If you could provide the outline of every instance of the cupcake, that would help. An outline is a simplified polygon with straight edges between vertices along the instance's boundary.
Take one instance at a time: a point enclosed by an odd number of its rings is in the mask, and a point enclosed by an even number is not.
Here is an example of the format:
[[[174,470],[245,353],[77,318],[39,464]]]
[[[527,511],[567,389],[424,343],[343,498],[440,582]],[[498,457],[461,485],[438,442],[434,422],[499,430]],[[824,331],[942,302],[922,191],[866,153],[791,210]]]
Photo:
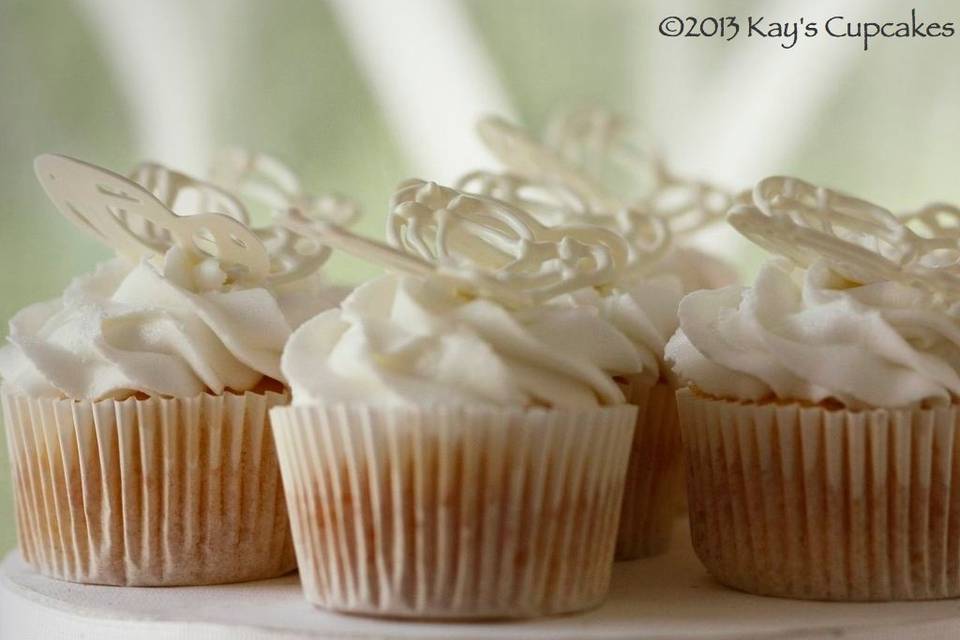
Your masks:
[[[628,402],[639,408],[626,480],[616,547],[616,560],[629,560],[661,554],[669,550],[675,517],[683,502],[683,476],[679,427],[677,421],[674,380],[670,370],[662,361],[665,345],[677,327],[676,310],[683,293],[680,282],[668,275],[649,278],[624,278],[605,291],[584,289],[559,298],[553,304],[596,310],[599,317],[609,322],[630,339],[643,361],[643,368],[637,373],[617,376],[617,380]]]
[[[712,575],[725,584],[755,594],[811,599],[854,601],[948,598],[960,595],[960,545],[956,544],[956,526],[960,519],[960,496],[949,490],[960,471],[960,410],[960,321],[955,302],[960,291],[954,230],[928,226],[922,236],[883,208],[793,179],[769,178],[754,190],[754,205],[734,208],[730,223],[758,244],[780,255],[763,265],[753,285],[690,293],[679,305],[680,328],[667,347],[667,358],[688,387],[677,393],[686,459],[691,532],[696,553]]]
[[[506,201],[526,209],[547,224],[595,224],[616,230],[629,241],[628,269],[609,288],[567,296],[560,303],[591,306],[626,333],[646,359],[643,374],[620,378],[627,399],[640,407],[625,491],[616,559],[627,560],[660,554],[668,550],[676,514],[685,512],[680,438],[671,372],[663,363],[664,345],[677,328],[676,311],[683,292],[735,283],[735,271],[723,261],[691,246],[687,239],[708,224],[721,220],[734,196],[711,184],[675,176],[653,150],[638,143],[626,119],[601,109],[587,108],[560,114],[549,126],[542,142],[498,118],[487,118],[479,124],[480,135],[508,170],[501,173],[477,171],[463,177],[459,185],[464,189]]]
[[[269,409],[289,400],[280,366],[281,350],[295,327],[342,297],[315,276],[288,279],[290,265],[305,265],[305,257],[267,253],[256,234],[277,237],[272,230],[253,230],[223,215],[179,218],[141,186],[105,170],[61,156],[41,156],[37,161],[37,175],[62,214],[119,251],[120,255],[72,282],[60,298],[30,306],[12,318],[7,344],[0,349],[3,415],[11,457],[20,548],[25,560],[44,575],[74,582],[136,586],[198,585],[270,578],[292,571],[295,562],[277,460],[268,422]],[[222,256],[209,255],[198,247],[216,248]],[[254,277],[261,266],[271,270],[265,277]],[[233,245],[221,249],[224,237]]]
[[[578,611],[599,605],[608,590],[627,462],[637,409],[627,403],[614,376],[640,370],[642,359],[627,336],[591,309],[545,304],[567,288],[602,282],[624,249],[614,234],[598,228],[596,236],[579,231],[542,228],[509,207],[427,183],[402,187],[398,206],[407,216],[422,213],[424,225],[401,226],[448,257],[429,260],[325,226],[315,230],[325,243],[386,265],[394,272],[360,286],[336,309],[319,314],[294,333],[284,350],[282,369],[292,389],[292,405],[271,410],[303,588],[310,603],[335,611],[389,617],[478,619],[530,617]],[[457,261],[442,250],[448,241],[461,248]],[[444,232],[434,235],[433,213],[444,218]],[[505,259],[500,270],[487,267],[493,255]],[[462,259],[466,245],[476,250],[471,264]]]

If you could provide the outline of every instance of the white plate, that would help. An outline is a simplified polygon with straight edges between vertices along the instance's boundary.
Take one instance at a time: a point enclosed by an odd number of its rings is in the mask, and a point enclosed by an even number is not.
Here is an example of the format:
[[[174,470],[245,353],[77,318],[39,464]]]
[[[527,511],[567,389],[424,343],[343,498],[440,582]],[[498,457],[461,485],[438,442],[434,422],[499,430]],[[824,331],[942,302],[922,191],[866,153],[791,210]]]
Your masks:
[[[585,614],[519,623],[467,624],[401,622],[335,615],[313,609],[302,599],[296,575],[269,581],[214,587],[172,588],[122,588],[73,585],[44,578],[31,571],[16,553],[9,554],[0,568],[0,640],[95,638],[99,640],[151,640],[155,639],[252,640],[311,638],[346,640],[441,639],[511,639],[564,640],[589,638],[627,640],[706,639],[736,640],[831,638],[883,640],[908,637],[912,640],[960,638],[960,600],[907,603],[868,604],[807,602],[750,596],[723,587],[708,577],[694,556],[684,528],[678,531],[674,552],[659,558],[616,564],[610,597],[603,607]]]

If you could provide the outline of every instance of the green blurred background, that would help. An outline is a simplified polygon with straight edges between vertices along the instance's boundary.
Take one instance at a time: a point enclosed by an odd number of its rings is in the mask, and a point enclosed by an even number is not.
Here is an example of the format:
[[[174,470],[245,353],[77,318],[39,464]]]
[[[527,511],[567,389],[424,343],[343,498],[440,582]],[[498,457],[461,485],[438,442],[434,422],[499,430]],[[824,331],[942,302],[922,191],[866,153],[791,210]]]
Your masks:
[[[704,2],[600,0],[361,0],[70,1],[0,0],[0,322],[28,303],[57,295],[71,278],[108,256],[107,250],[79,234],[54,212],[33,177],[31,159],[43,151],[61,151],[123,172],[145,156],[191,171],[201,170],[209,151],[226,143],[272,152],[300,170],[312,192],[336,190],[358,200],[367,214],[359,229],[379,236],[392,186],[411,174],[444,181],[485,160],[468,125],[480,113],[494,109],[537,129],[557,107],[593,102],[623,110],[640,120],[679,171],[707,176],[735,188],[747,186],[766,174],[789,173],[841,188],[899,210],[933,200],[960,201],[958,129],[960,39],[875,41],[866,53],[855,40],[802,40],[790,51],[769,40],[666,39],[656,32],[664,16],[763,15],[771,19],[824,19],[836,14],[879,21],[908,19],[912,3],[886,0],[839,2]],[[733,258],[748,275],[760,254],[721,228],[700,241]],[[6,459],[0,470],[0,551],[15,545],[15,533]],[[356,281],[375,272],[367,265],[337,257],[328,269],[335,280]],[[924,19],[948,21],[960,18],[955,1],[917,3]]]

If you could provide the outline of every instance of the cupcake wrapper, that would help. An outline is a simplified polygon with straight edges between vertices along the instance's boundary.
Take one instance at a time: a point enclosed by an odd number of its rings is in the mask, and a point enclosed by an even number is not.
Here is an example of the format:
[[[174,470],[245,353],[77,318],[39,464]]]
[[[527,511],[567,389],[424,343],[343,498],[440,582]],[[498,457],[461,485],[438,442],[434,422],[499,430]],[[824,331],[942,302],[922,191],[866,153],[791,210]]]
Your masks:
[[[793,405],[735,403],[702,397],[683,389],[677,394],[687,466],[691,532],[696,553],[712,575],[726,584],[751,593],[799,598],[853,601],[934,599],[960,596],[960,490],[960,415],[957,408],[902,410],[839,411]]]
[[[198,585],[242,581],[281,575],[296,568],[278,466],[268,423],[268,409],[285,399],[277,393],[212,396],[206,393],[190,399],[105,400],[96,402],[34,398],[3,392],[2,403],[13,476],[20,547],[24,558],[44,575],[74,582],[134,586]]]
[[[661,554],[668,550],[675,518],[683,503],[683,470],[681,458],[681,443],[674,388],[662,382],[654,385],[633,381],[622,386],[628,402],[638,407],[637,421],[626,478],[616,549],[616,560],[629,560]]]
[[[600,604],[608,589],[625,471],[636,410],[629,405],[586,411],[507,410],[471,408],[398,409],[343,405],[326,407],[283,407],[271,411],[303,586],[308,600],[323,608],[361,614],[424,618],[492,618],[527,617],[585,609]]]

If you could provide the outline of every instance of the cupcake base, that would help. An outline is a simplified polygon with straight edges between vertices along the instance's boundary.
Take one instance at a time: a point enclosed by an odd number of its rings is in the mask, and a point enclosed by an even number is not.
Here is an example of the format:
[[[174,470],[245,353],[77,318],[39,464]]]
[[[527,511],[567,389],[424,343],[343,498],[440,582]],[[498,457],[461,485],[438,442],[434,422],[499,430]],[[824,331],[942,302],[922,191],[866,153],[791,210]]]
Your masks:
[[[674,522],[678,511],[682,511],[684,486],[680,435],[674,387],[663,383],[652,385],[638,381],[621,384],[628,402],[638,407],[638,417],[627,470],[615,556],[617,560],[630,560],[662,554],[669,549]]]
[[[739,403],[705,397],[688,389],[677,392],[686,460],[691,533],[696,553],[712,575],[729,586],[755,594],[822,600],[865,601],[938,599],[960,597],[960,410],[957,406],[935,409],[848,411],[796,405]]]
[[[279,472],[268,422],[268,408],[283,402],[284,396],[273,392],[198,396],[190,399],[134,399],[92,402],[35,398],[3,392],[2,399],[13,477],[20,548],[25,560],[46,576],[79,583],[131,586],[163,586],[215,584],[277,577],[296,568]]]
[[[340,405],[327,407],[282,407],[271,411],[302,580],[307,599],[317,606],[341,612],[389,617],[464,619],[529,617],[587,609],[599,605],[608,591],[625,469],[636,409],[627,406],[589,411],[506,410],[471,408],[393,409]]]

